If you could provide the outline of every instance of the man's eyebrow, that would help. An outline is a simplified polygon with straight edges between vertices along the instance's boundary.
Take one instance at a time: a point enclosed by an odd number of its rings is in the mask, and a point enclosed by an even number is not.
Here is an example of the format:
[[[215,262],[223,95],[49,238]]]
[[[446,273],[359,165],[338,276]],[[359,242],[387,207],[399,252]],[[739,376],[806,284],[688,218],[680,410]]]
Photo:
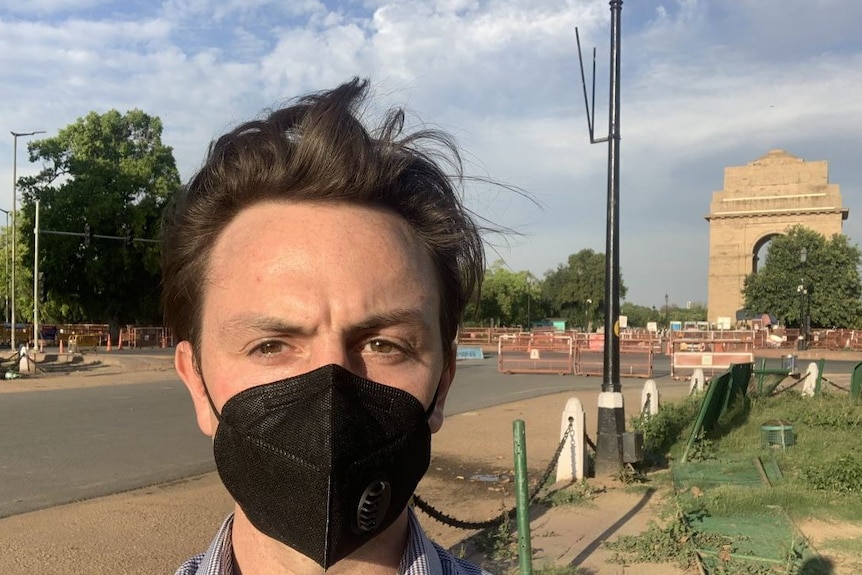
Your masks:
[[[286,321],[280,318],[261,314],[248,313],[244,313],[232,317],[226,321],[220,326],[223,334],[227,336],[251,332],[260,333],[288,334],[295,333],[303,333],[306,331],[301,326]]]
[[[231,317],[220,326],[224,336],[230,336],[234,334],[251,332],[260,333],[285,334],[308,334],[309,330],[299,325],[277,317],[262,314],[248,313],[243,313]],[[349,326],[350,331],[366,331],[399,325],[405,325],[416,328],[430,330],[432,327],[428,322],[424,313],[420,309],[408,308],[400,308],[372,314],[356,324]]]
[[[431,329],[422,310],[410,308],[389,310],[373,314],[357,324],[352,326],[351,329],[357,331],[365,331],[398,325],[406,325],[412,327],[423,329]]]

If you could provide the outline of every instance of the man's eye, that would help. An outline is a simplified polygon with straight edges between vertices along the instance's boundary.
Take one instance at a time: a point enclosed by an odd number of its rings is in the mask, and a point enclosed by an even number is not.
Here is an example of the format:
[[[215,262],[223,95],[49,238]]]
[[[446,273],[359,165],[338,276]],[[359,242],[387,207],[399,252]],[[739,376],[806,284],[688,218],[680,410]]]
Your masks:
[[[253,354],[264,356],[271,356],[281,352],[284,348],[284,344],[279,341],[266,341],[257,346],[253,350]]]
[[[381,354],[390,354],[399,352],[400,350],[396,345],[390,342],[383,340],[371,340],[367,345],[368,350],[374,353]]]

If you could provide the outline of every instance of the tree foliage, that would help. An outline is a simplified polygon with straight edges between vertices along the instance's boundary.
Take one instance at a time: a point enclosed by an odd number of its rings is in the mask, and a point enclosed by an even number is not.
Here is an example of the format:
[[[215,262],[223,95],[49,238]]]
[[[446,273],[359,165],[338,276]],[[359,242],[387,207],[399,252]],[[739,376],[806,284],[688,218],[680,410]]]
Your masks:
[[[179,187],[180,182],[171,148],[161,143],[162,122],[137,109],[123,114],[113,110],[103,114],[92,112],[63,129],[55,137],[29,142],[30,161],[43,163],[38,175],[21,179],[23,229],[33,230],[36,199],[40,201],[40,230],[83,233],[87,224],[93,235],[128,237],[133,241],[95,238],[87,242],[80,238],[40,233],[39,260],[48,299],[42,315],[43,321],[160,324],[159,303],[159,251],[156,243],[135,242],[133,238],[156,239],[161,213],[166,203]],[[25,261],[33,261],[33,233],[25,234]]]
[[[566,318],[571,325],[585,326],[589,323],[601,321],[603,317],[605,282],[605,255],[589,249],[584,249],[574,254],[570,255],[566,264],[560,264],[556,269],[546,272],[542,287],[542,294],[555,316]],[[625,297],[626,288],[620,276],[620,298]]]
[[[663,326],[663,315],[661,311],[654,307],[650,307],[636,304],[629,302],[625,302],[621,304],[621,315],[627,316],[627,321],[628,327],[639,328],[645,328],[649,322],[656,322],[657,326]]]
[[[490,268],[486,270],[478,309],[475,313],[478,317],[479,323],[506,326],[527,326],[544,315],[539,295],[538,281],[527,271],[513,272],[506,268],[503,261],[499,260],[494,262]],[[469,311],[467,318],[474,317]]]
[[[838,234],[827,240],[822,234],[796,225],[787,231],[786,235],[776,236],[772,241],[762,269],[746,278],[743,292],[746,308],[755,313],[769,313],[789,325],[800,325],[803,315],[803,306],[807,306],[812,326],[856,328],[860,326],[862,284],[859,275],[860,251],[858,247],[849,244],[846,236]],[[801,262],[801,254],[804,247],[807,254],[805,261]]]

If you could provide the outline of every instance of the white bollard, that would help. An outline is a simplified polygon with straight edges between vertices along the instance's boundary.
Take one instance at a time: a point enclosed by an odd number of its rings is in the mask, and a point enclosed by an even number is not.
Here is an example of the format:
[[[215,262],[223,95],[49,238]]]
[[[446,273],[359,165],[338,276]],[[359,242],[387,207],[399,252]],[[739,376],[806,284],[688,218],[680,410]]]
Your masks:
[[[659,394],[656,382],[649,378],[645,383],[641,399],[641,414],[656,415],[659,410]]]
[[[696,368],[693,372],[691,378],[689,393],[690,395],[696,393],[702,393],[704,388],[705,379],[703,370],[700,368]]]
[[[572,430],[563,446],[557,465],[556,482],[570,482],[576,480],[581,480],[586,476],[587,460],[587,453],[585,447],[585,413],[579,399],[573,397],[568,399],[562,416],[561,425],[560,441],[561,441],[571,422]]]
[[[807,372],[803,381],[803,388],[801,394],[805,397],[812,397],[815,395],[816,383],[818,378],[819,372],[818,364],[815,362],[811,362],[808,367]]]
[[[29,350],[29,346],[22,345],[19,351],[19,373],[34,374],[35,372],[35,361],[30,357]]]

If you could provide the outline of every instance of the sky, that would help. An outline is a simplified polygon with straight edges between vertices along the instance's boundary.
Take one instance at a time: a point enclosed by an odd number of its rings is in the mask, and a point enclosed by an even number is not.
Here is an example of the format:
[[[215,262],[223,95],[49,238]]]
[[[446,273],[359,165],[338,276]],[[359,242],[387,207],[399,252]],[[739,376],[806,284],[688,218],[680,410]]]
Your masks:
[[[596,48],[596,137],[607,136],[611,12],[607,0],[29,0],[0,0],[0,209],[12,208],[13,132],[45,130],[48,137],[92,111],[140,109],[164,121],[163,143],[172,147],[183,182],[200,166],[210,141],[231,128],[304,93],[331,88],[355,76],[371,79],[375,101],[367,113],[372,122],[388,107],[405,106],[411,126],[440,128],[453,134],[465,156],[467,173],[524,190],[525,196],[499,186],[467,185],[467,203],[479,216],[515,232],[488,237],[488,259],[540,277],[583,248],[605,252],[608,144],[589,144],[575,33],[578,28],[590,85],[591,49]],[[723,167],[744,165],[777,148],[808,160],[828,160],[831,183],[838,184],[850,215],[843,228],[854,245],[862,240],[862,80],[862,3],[855,0],[625,0],[621,14],[620,262],[629,302],[658,306],[707,301],[708,215],[712,192],[723,189]],[[18,175],[33,174],[40,166],[28,163],[24,137],[18,139]]]

